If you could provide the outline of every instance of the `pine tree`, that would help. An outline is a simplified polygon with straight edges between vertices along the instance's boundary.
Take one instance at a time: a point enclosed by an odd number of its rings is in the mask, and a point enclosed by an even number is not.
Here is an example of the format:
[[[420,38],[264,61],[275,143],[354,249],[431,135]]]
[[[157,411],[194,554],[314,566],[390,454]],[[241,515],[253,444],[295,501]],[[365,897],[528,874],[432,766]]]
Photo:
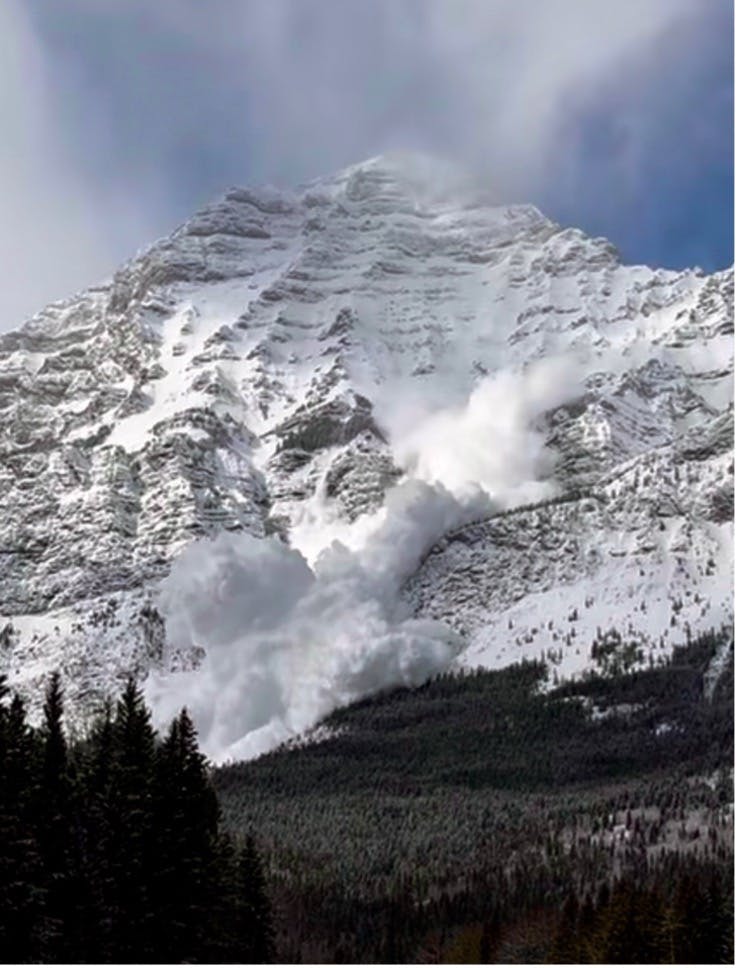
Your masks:
[[[85,896],[86,919],[85,928],[88,961],[108,962],[112,960],[112,933],[114,917],[116,887],[111,864],[112,851],[113,799],[111,786],[113,747],[113,722],[111,704],[106,702],[101,714],[93,724],[85,745],[82,761],[80,791],[80,810],[82,850],[82,862],[85,874],[82,890]]]
[[[718,963],[724,961],[727,947],[724,926],[725,921],[723,901],[727,892],[721,889],[717,883],[706,883],[699,871],[693,875],[683,876],[677,887],[673,901],[673,919],[677,918],[683,930],[678,933],[678,942],[675,948],[676,960],[692,963]]]
[[[603,932],[603,941],[598,960],[611,963],[653,963],[659,960],[661,941],[659,934],[660,909],[658,897],[653,892],[639,891],[633,882],[622,882],[618,886],[601,917]]]
[[[86,773],[89,792],[92,798],[105,798],[108,793],[111,781],[114,744],[114,729],[112,708],[110,702],[106,701],[99,716],[93,725],[90,737]]]
[[[44,791],[57,802],[61,803],[67,798],[69,791],[69,777],[67,771],[67,745],[63,728],[63,694],[59,672],[55,671],[52,675],[47,689],[43,711],[44,717],[42,732],[43,750],[41,785]]]
[[[238,860],[238,882],[240,898],[239,922],[240,928],[240,960],[244,963],[269,963],[274,959],[275,933],[262,865],[252,836],[247,836],[239,853]]]
[[[500,935],[501,919],[499,910],[496,908],[493,913],[484,923],[480,947],[480,963],[487,964],[492,962],[492,956],[494,947]]]
[[[578,923],[578,960],[582,962],[591,962],[597,959],[593,956],[594,936],[594,930],[596,922],[596,911],[591,896],[587,893],[580,908]]]
[[[109,849],[109,870],[112,893],[109,903],[111,923],[111,956],[114,961],[150,961],[154,952],[154,938],[157,929],[153,898],[156,875],[155,860],[157,833],[154,826],[154,782],[155,736],[142,693],[130,678],[116,707],[116,715],[112,725],[111,760],[106,809],[110,832]]]
[[[551,952],[551,960],[555,963],[570,963],[578,960],[575,956],[578,947],[577,942],[576,931],[579,914],[579,905],[575,893],[570,893],[566,899],[563,907]]]
[[[684,947],[686,926],[682,913],[673,900],[664,905],[660,925],[659,940],[663,962],[674,964],[683,960],[680,954]]]
[[[35,807],[36,833],[44,873],[45,909],[40,930],[43,959],[47,961],[76,961],[78,956],[78,924],[79,878],[73,849],[74,835],[72,780],[68,750],[63,727],[64,707],[60,675],[57,671],[52,675],[46,691],[41,732],[40,765]]]
[[[8,709],[2,702],[8,695],[0,676],[0,794],[0,950],[5,961],[12,963],[36,961],[40,956],[37,928],[43,907],[44,895],[41,885],[42,878],[38,848],[31,819],[33,744],[32,734],[26,723],[24,704],[16,694]]]
[[[158,942],[159,955],[166,961],[208,960],[207,951],[213,931],[212,916],[214,899],[218,892],[216,861],[219,814],[217,799],[208,781],[205,758],[199,751],[195,727],[184,709],[173,723],[157,755],[157,884],[155,901],[161,926],[167,925]]]
[[[15,962],[261,962],[272,959],[274,940],[263,875],[253,842],[248,841],[239,857],[221,828],[219,808],[192,721],[183,710],[159,747],[140,690],[129,680],[112,716],[108,706],[85,740],[69,745],[63,730],[64,706],[59,674],[53,675],[46,692],[43,725],[36,733],[27,725],[22,701],[16,696],[9,705],[6,683],[0,675],[0,958]]]

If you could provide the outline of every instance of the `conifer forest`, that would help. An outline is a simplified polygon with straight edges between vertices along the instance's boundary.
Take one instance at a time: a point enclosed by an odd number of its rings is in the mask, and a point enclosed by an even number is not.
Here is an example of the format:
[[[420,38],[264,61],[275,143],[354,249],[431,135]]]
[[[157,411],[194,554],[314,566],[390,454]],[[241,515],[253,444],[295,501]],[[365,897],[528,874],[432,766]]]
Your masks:
[[[40,728],[29,728],[23,702],[0,683],[0,959],[5,963],[264,963],[274,959],[274,940],[270,910],[260,858],[250,836],[230,836],[221,825],[219,805],[189,715],[183,710],[162,738],[156,736],[140,691],[130,681],[113,708],[107,708],[84,737],[73,741],[65,732],[63,698],[57,674],[49,680]]]
[[[733,672],[730,664],[708,691],[705,678],[713,656],[732,639],[728,627],[689,641],[668,660],[645,670],[547,686],[545,664],[531,661],[504,670],[443,674],[419,688],[387,691],[332,713],[312,734],[253,761],[212,768],[200,752],[192,720],[184,709],[161,736],[156,733],[141,692],[132,680],[86,729],[70,728],[58,675],[49,678],[40,725],[30,726],[23,701],[3,685],[0,702],[0,949],[3,963],[733,963]]]

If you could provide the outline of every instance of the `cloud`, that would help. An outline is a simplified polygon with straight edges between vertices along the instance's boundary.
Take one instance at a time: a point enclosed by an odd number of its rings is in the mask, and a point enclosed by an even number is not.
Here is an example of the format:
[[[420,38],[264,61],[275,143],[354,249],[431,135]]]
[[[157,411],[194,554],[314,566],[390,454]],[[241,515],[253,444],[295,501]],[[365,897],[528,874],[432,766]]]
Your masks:
[[[354,553],[337,543],[325,549],[311,571],[301,553],[273,538],[259,539],[243,534],[222,533],[215,541],[198,541],[183,552],[164,583],[161,601],[170,640],[180,647],[203,646],[207,654],[201,666],[192,672],[150,676],[145,689],[159,723],[165,723],[185,704],[194,716],[204,750],[216,761],[253,757],[304,731],[333,709],[390,685],[416,685],[447,666],[462,644],[455,634],[440,623],[413,619],[399,602],[397,584],[405,565],[417,561],[438,522],[460,523],[465,519],[455,499],[442,489],[414,482],[399,488],[387,517],[363,553]],[[396,526],[410,542],[398,560]],[[376,570],[378,559],[395,566]]]
[[[0,153],[0,261],[4,280],[0,292],[0,330],[19,325],[24,318],[51,301],[92,283],[108,274],[120,255],[115,236],[126,239],[129,247],[148,222],[137,218],[137,209],[130,197],[108,200],[101,198],[98,183],[84,179],[68,146],[68,133],[61,129],[55,106],[47,52],[37,36],[24,5],[16,0],[8,0],[0,5],[0,112],[4,121]]]
[[[30,312],[110,273],[118,263],[192,213],[195,207],[234,183],[271,181],[290,185],[387,150],[406,149],[443,153],[479,171],[503,201],[535,201],[554,215],[603,233],[612,224],[630,238],[636,217],[649,221],[655,159],[681,158],[675,192],[678,209],[713,157],[723,157],[731,94],[703,75],[728,42],[729,0],[413,0],[240,0],[109,0],[67,0],[64,5],[37,0],[6,0],[0,11],[3,136],[0,247],[6,282],[0,293],[0,329],[16,325]],[[593,152],[592,128],[609,118],[608,149]],[[674,206],[661,199],[657,218],[667,219]]]
[[[703,0],[600,0],[482,0],[375,0],[348,4],[342,0],[315,0],[310,6],[290,0],[197,3],[189,2],[145,4],[129,0],[113,19],[161,38],[186,61],[190,77],[178,76],[186,97],[173,109],[177,129],[183,124],[183,108],[193,108],[192,92],[206,87],[203,71],[214,72],[218,89],[232,108],[235,93],[241,96],[241,112],[229,116],[229,134],[246,153],[239,161],[262,174],[291,181],[302,175],[316,175],[387,149],[408,148],[450,153],[488,173],[507,202],[514,196],[526,200],[538,192],[550,169],[578,149],[577,121],[604,95],[604,85],[615,78],[622,82],[630,104],[639,103],[643,88],[664,88],[664,101],[670,98],[663,77],[678,70],[690,41],[695,42],[695,25],[711,15]],[[656,56],[668,41],[670,56]]]
[[[464,642],[443,623],[413,618],[401,590],[433,543],[447,531],[491,514],[495,509],[554,494],[554,487],[543,478],[546,466],[544,440],[534,427],[543,412],[578,394],[573,363],[565,360],[542,361],[522,371],[504,371],[479,383],[465,404],[427,413],[411,435],[390,440],[396,458],[407,473],[379,511],[343,528],[331,516],[330,502],[322,502],[318,486],[311,527],[295,529],[290,548],[275,538],[259,539],[243,534],[223,533],[214,541],[201,540],[185,549],[164,581],[160,600],[170,644],[181,649],[204,648],[205,659],[196,671],[150,675],[146,691],[159,723],[164,724],[185,704],[193,714],[206,753],[216,761],[254,757],[305,731],[333,709],[392,685],[416,685],[448,667]]]
[[[497,498],[500,503],[514,504],[545,497],[552,487],[545,479],[549,464],[543,434],[537,430],[534,418],[579,392],[581,372],[569,358],[546,358],[533,364],[522,373],[506,370],[479,382],[463,405],[442,407],[422,416],[415,412],[411,424],[401,407],[384,416],[398,464],[418,479],[431,483],[440,481],[456,495],[463,497],[478,486]]]

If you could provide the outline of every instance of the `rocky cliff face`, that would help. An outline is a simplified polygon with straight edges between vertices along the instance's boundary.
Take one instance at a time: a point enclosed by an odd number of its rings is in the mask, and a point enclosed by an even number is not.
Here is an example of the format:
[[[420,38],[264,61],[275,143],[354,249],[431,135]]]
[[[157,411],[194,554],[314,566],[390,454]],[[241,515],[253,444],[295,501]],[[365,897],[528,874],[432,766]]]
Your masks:
[[[609,243],[557,225],[529,206],[502,207],[419,161],[380,158],[291,192],[235,189],[123,267],[109,283],[48,307],[18,330],[0,337],[0,630],[0,668],[23,686],[59,666],[73,692],[92,701],[130,671],[196,665],[200,656],[173,648],[156,607],[156,587],[176,553],[193,539],[229,529],[290,539],[318,498],[337,520],[353,521],[382,505],[387,490],[406,473],[393,446],[389,415],[413,398],[435,403],[463,400],[485,376],[554,355],[577,358],[581,385],[571,401],[537,418],[551,457],[546,473],[557,486],[555,501],[506,512],[441,538],[406,585],[405,596],[419,614],[443,618],[467,637],[466,663],[500,664],[543,652],[561,673],[576,672],[593,660],[592,640],[605,641],[612,630],[647,649],[666,649],[690,627],[719,623],[730,615],[733,499],[733,275],[622,266]],[[607,661],[617,661],[624,648],[603,646]]]

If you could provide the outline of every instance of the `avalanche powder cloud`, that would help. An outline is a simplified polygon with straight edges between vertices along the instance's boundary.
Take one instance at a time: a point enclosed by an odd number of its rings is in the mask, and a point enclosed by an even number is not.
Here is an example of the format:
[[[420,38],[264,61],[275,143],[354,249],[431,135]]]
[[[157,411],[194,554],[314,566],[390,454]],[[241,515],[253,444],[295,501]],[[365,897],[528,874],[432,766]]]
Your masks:
[[[206,651],[202,664],[192,671],[170,675],[151,673],[146,687],[158,721],[164,722],[186,704],[195,718],[204,750],[215,761],[255,757],[306,730],[333,709],[392,685],[417,685],[448,666],[465,645],[458,635],[442,623],[412,618],[400,592],[431,545],[448,530],[493,513],[494,509],[553,493],[553,486],[539,478],[545,465],[544,440],[534,427],[537,416],[571,396],[576,386],[572,364],[558,360],[538,363],[522,373],[503,372],[478,384],[464,406],[431,412],[400,440],[388,426],[398,462],[407,470],[405,479],[388,493],[384,508],[349,527],[331,521],[327,507],[321,533],[320,507],[313,507],[313,525],[302,534],[311,565],[301,549],[301,530],[294,535],[298,547],[288,546],[275,537],[260,539],[244,533],[221,533],[216,540],[194,542],[179,556],[162,586],[160,606],[166,619],[169,642],[179,648],[199,647]]]

